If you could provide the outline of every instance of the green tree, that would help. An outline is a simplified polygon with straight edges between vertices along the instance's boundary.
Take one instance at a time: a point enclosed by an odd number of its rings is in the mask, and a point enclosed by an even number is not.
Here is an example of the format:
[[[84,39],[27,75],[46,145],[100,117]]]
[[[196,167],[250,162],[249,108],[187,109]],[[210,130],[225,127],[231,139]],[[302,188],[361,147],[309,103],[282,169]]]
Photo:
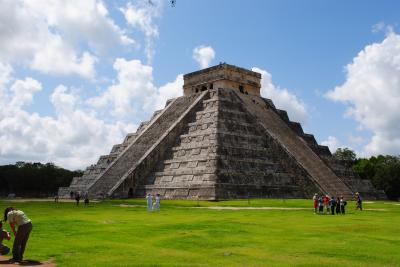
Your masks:
[[[385,156],[381,155],[377,156],[378,157],[373,156],[369,159],[363,158],[356,160],[356,161],[352,168],[362,179],[372,180],[372,179],[375,175],[377,170],[381,164],[385,161]]]
[[[350,164],[351,166],[356,160],[356,153],[352,150],[348,148],[339,148],[333,153],[333,157],[341,161],[343,161]]]
[[[70,171],[59,167],[51,163],[42,164],[37,162],[35,163],[18,162],[14,165],[8,165],[0,166],[0,195],[7,195],[11,193],[15,193],[19,196],[51,196],[55,194],[59,187],[69,185],[73,177],[82,175],[83,171]]]
[[[376,172],[372,179],[373,184],[379,189],[384,190],[389,199],[397,200],[400,196],[400,158],[393,156],[386,156],[383,162],[377,165]]]

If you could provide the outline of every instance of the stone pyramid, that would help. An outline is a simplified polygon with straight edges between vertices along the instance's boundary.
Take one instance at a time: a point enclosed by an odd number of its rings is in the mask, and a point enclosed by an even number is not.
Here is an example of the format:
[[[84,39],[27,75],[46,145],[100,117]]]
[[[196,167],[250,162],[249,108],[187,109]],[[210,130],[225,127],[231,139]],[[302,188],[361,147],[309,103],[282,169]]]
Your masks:
[[[351,170],[333,158],[327,146],[318,145],[313,135],[304,133],[299,123],[290,121],[286,112],[276,108],[271,100],[260,97],[260,88],[261,74],[228,64],[221,64],[216,66],[184,75],[184,96],[168,101],[164,109],[156,112],[149,121],[141,124],[136,133],[128,134],[122,144],[115,145],[109,155],[101,156],[97,164],[88,167],[82,177],[75,177],[69,187],[59,189],[59,196],[68,197],[70,192],[88,193],[91,198],[125,197],[143,197],[148,193],[159,194],[166,199],[207,199],[211,200],[254,197],[263,198],[309,198],[316,192],[337,196],[342,195],[349,199],[357,192],[368,198],[385,198],[384,193],[373,188],[369,181],[359,179]]]

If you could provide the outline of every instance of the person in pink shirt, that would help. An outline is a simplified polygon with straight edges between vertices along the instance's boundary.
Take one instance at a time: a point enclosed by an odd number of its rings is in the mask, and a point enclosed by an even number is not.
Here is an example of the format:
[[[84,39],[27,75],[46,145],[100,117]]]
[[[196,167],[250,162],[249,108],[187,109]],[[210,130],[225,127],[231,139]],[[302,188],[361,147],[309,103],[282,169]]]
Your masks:
[[[318,195],[316,192],[313,197],[314,211],[315,215],[317,213]]]

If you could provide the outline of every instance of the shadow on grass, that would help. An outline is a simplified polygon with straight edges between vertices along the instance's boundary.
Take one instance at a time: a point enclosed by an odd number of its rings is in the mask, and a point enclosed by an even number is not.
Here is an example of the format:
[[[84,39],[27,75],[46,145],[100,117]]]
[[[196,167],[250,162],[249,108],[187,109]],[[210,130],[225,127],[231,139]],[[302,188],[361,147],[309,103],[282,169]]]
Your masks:
[[[0,265],[5,266],[11,266],[15,265],[24,266],[52,266],[54,265],[49,265],[49,263],[44,263],[34,260],[24,260],[20,262],[15,262],[11,259],[7,259],[1,258],[0,261]]]

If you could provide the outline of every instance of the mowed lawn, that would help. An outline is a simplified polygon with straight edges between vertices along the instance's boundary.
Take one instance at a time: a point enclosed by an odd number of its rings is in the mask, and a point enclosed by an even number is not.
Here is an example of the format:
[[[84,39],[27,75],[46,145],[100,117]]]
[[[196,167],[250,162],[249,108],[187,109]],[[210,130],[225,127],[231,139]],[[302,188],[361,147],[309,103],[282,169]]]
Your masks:
[[[398,202],[364,202],[364,211],[355,211],[355,202],[349,202],[346,216],[314,215],[311,200],[244,200],[213,202],[203,201],[162,201],[161,211],[150,213],[146,211],[144,200],[115,200],[98,203],[91,203],[88,208],[81,204],[78,208],[72,203],[39,202],[35,201],[25,202],[10,201],[3,199],[0,203],[1,211],[7,206],[13,206],[24,211],[33,220],[33,229],[24,258],[34,260],[46,260],[51,259],[59,266],[400,266],[400,206]],[[213,206],[237,207],[237,210],[225,209],[220,210],[204,208]],[[247,209],[250,207],[281,207],[289,209]],[[7,240],[5,244],[12,245]]]

